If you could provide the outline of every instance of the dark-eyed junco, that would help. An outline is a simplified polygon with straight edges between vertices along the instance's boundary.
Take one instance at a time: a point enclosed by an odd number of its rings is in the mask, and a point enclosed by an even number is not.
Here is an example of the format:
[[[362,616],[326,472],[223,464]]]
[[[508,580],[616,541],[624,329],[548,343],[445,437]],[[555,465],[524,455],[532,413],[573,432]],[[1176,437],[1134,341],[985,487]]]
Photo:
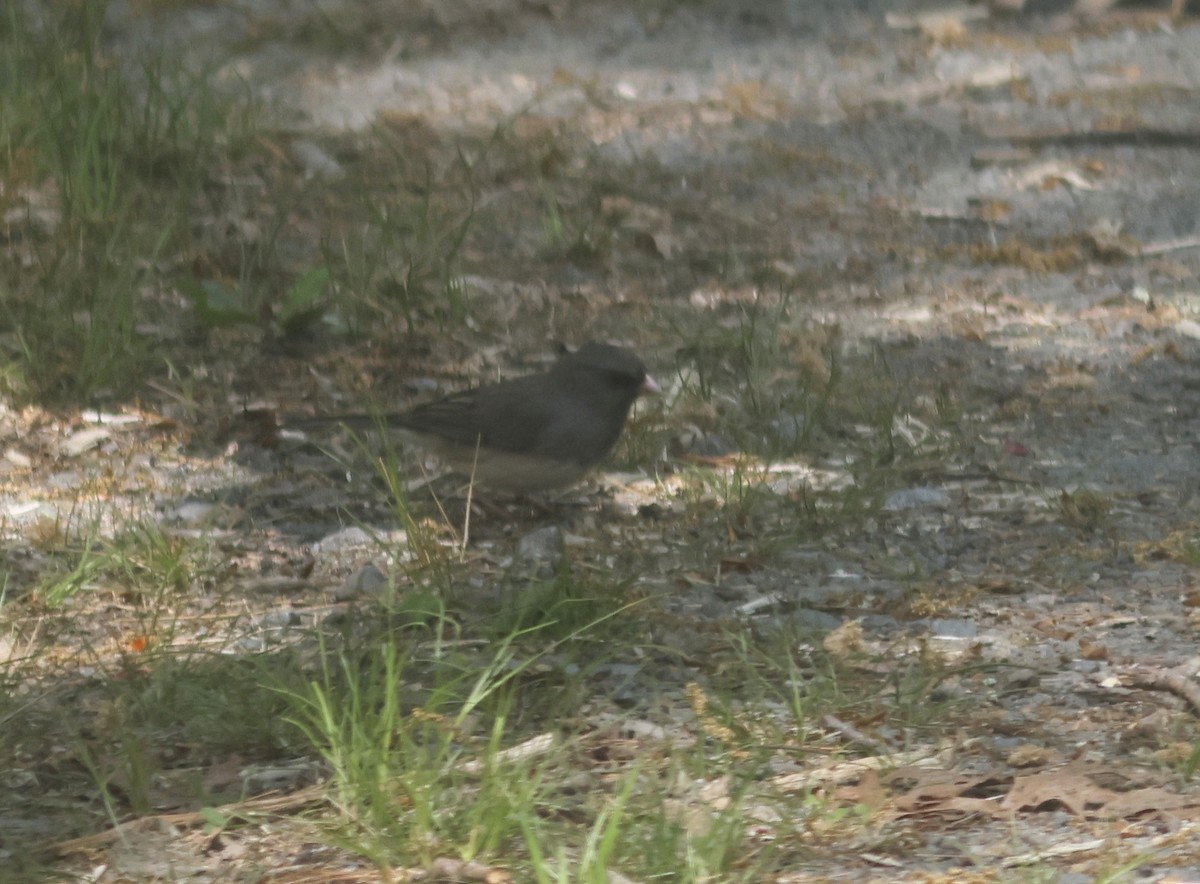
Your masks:
[[[400,413],[380,415],[351,415],[320,419],[320,423],[339,422],[352,427],[366,428],[382,424],[408,431],[450,468],[481,486],[497,490],[524,493],[564,486],[575,482],[609,453],[622,431],[632,404],[642,393],[659,391],[659,385],[649,376],[642,361],[630,351],[608,344],[591,342],[559,358],[547,371],[459,392]]]

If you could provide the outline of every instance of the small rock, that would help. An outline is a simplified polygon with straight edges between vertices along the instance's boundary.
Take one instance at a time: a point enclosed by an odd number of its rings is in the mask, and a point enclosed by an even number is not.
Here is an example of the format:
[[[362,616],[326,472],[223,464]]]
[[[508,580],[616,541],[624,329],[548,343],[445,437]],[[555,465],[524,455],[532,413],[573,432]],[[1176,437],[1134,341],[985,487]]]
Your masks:
[[[81,474],[75,470],[66,470],[54,474],[48,477],[46,481],[47,486],[54,489],[65,490],[76,490],[83,481]]]
[[[976,638],[978,634],[978,628],[975,623],[964,620],[939,619],[930,621],[930,629],[935,637],[941,639],[964,640]]]
[[[950,496],[944,489],[933,487],[920,487],[895,491],[889,496],[884,504],[883,509],[889,511],[897,511],[928,508],[937,508],[949,506],[951,500]]]
[[[254,654],[266,652],[268,646],[266,639],[261,636],[248,636],[237,640],[228,648],[227,653],[234,654]]]
[[[801,631],[828,633],[841,626],[841,618],[831,614],[809,608],[799,608],[792,615],[791,620]]]
[[[312,141],[304,140],[297,140],[292,143],[291,148],[293,156],[303,167],[306,178],[320,177],[329,180],[337,180],[345,176],[345,172],[342,166],[328,153],[321,147]]]
[[[640,664],[620,663],[610,663],[597,667],[593,673],[595,678],[606,678],[616,680],[625,680],[633,678],[644,668]]]
[[[300,759],[289,763],[278,764],[273,766],[253,765],[239,772],[247,793],[252,795],[268,791],[293,791],[305,785],[316,782],[322,777],[323,769],[320,763],[307,759]]]
[[[350,613],[348,608],[340,607],[331,611],[322,622],[322,627],[328,629],[337,629],[349,622]]]
[[[3,454],[4,459],[15,467],[23,469],[27,469],[32,466],[32,459],[27,455],[14,448],[10,447],[5,450]]]
[[[772,421],[770,428],[775,441],[786,446],[794,446],[802,439],[806,425],[806,415],[784,415]]]
[[[188,501],[177,507],[167,515],[167,520],[176,524],[192,526],[212,523],[210,517],[219,507],[215,503],[199,501]]]
[[[106,427],[95,427],[78,431],[62,442],[60,452],[67,457],[77,457],[99,446],[111,437],[111,430]]]
[[[740,616],[750,616],[767,612],[776,607],[789,601],[781,594],[773,594],[769,595],[761,595],[737,606],[734,612]]]
[[[699,433],[691,436],[682,442],[685,453],[701,457],[722,457],[737,451],[737,447],[728,438],[716,433]]]
[[[515,561],[549,566],[555,568],[562,563],[565,555],[565,540],[561,528],[552,525],[537,529],[525,535],[518,541],[515,552]]]
[[[242,591],[246,593],[277,595],[307,590],[311,586],[306,578],[293,575],[260,575],[250,577],[240,582]]]
[[[894,635],[903,631],[900,622],[890,615],[870,613],[865,615],[860,618],[861,625],[866,632],[877,638],[883,636]]]
[[[1055,876],[1056,884],[1088,884],[1096,879],[1092,875],[1071,871],[1065,871]],[[1176,867],[1175,872],[1176,880],[1183,881],[1196,880],[1196,876]],[[1200,867],[1197,867],[1196,874],[1200,874]]]
[[[1002,680],[1005,691],[1019,691],[1028,690],[1037,687],[1041,680],[1041,676],[1039,672],[1033,669],[1027,670],[1018,670]]]
[[[632,737],[663,741],[667,740],[670,736],[667,730],[662,726],[646,720],[630,718],[621,724],[621,733]]]
[[[279,629],[297,625],[301,622],[301,616],[295,611],[290,608],[267,612],[256,619],[255,625],[263,629]]]
[[[352,548],[365,546],[371,543],[371,537],[365,530],[357,526],[352,526],[328,535],[313,545],[314,552],[323,553],[335,552]]]
[[[333,598],[338,601],[348,601],[359,597],[379,595],[389,584],[386,575],[372,563],[368,563],[349,577],[338,587],[333,592]]]
[[[433,394],[438,392],[440,388],[440,384],[437,379],[430,377],[413,377],[405,380],[405,387],[414,393],[419,394]]]
[[[1200,323],[1189,319],[1184,319],[1175,324],[1175,331],[1186,337],[1194,339],[1200,339]]]
[[[57,508],[52,504],[40,501],[23,502],[3,505],[0,509],[0,514],[21,524],[33,524],[42,519],[52,523],[58,519],[60,514]]]

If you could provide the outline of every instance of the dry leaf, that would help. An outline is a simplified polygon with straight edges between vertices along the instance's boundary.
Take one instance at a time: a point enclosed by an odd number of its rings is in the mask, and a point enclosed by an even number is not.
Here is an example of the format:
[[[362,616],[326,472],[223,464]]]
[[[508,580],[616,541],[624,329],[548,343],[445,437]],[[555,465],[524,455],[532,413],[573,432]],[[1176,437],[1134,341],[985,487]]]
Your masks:
[[[1006,760],[1011,766],[1019,768],[1041,766],[1049,763],[1055,753],[1045,747],[1032,744],[1024,744],[1011,751]]]
[[[828,634],[823,641],[823,646],[826,651],[835,658],[844,659],[861,654],[865,648],[864,633],[860,620],[849,620]]]

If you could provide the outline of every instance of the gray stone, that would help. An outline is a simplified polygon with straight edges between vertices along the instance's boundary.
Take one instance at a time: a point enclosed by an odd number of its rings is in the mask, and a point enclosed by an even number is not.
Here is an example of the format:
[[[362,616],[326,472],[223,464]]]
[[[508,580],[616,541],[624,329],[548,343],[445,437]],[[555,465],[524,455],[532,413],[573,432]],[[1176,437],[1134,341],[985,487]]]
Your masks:
[[[975,638],[978,634],[978,628],[976,624],[970,621],[953,619],[937,619],[929,622],[930,629],[935,637],[943,639],[949,639],[962,640]]]
[[[530,564],[547,565],[553,568],[562,563],[565,555],[565,543],[562,528],[552,525],[536,529],[520,538],[515,549],[515,561]]]
[[[108,427],[93,427],[76,432],[61,443],[60,450],[63,455],[69,457],[77,457],[88,451],[98,447],[112,436],[111,431]]]
[[[338,531],[322,539],[312,546],[315,552],[326,553],[364,546],[371,542],[371,537],[366,531],[356,525]]]
[[[950,495],[943,489],[934,487],[921,487],[895,491],[888,497],[882,508],[889,511],[896,511],[931,508],[942,508],[948,506],[951,501]]]
[[[388,584],[387,576],[378,568],[374,564],[369,562],[349,577],[338,587],[333,592],[333,597],[338,601],[346,601],[365,596],[375,596],[381,594],[386,588]]]

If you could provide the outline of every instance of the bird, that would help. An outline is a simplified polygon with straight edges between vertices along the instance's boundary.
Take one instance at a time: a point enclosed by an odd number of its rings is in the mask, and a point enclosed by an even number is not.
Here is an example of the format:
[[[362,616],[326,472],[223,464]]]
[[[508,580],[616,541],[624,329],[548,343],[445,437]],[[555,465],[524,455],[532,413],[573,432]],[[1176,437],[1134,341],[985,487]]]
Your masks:
[[[662,392],[640,358],[630,350],[593,340],[561,356],[545,371],[461,391],[402,412],[379,415],[351,415],[331,416],[303,422],[303,426],[336,422],[352,428],[396,427],[412,436],[445,465],[475,484],[496,491],[524,494],[560,488],[574,484],[609,454],[620,436],[633,403],[642,395]]]

